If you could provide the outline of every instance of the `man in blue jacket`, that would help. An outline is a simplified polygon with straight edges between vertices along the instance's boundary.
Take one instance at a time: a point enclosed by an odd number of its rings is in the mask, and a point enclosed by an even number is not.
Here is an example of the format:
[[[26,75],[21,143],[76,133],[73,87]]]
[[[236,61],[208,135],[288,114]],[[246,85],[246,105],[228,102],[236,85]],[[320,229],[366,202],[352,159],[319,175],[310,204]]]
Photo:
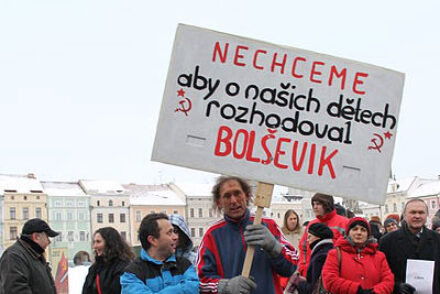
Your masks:
[[[177,237],[167,215],[162,213],[156,214],[148,214],[142,221],[139,230],[139,237],[142,245],[141,256],[131,263],[126,269],[120,280],[122,289],[121,293],[126,294],[143,293],[180,294],[198,293],[199,281],[195,269],[189,260],[183,257],[179,258],[175,258],[175,250]]]
[[[283,289],[280,276],[287,277],[291,276],[295,270],[298,262],[297,252],[284,237],[274,220],[267,218],[262,218],[262,224],[253,225],[254,217],[247,208],[251,198],[251,188],[243,179],[236,177],[220,177],[213,189],[214,204],[216,208],[221,209],[224,213],[224,218],[211,226],[205,234],[199,248],[198,272],[200,280],[200,293],[231,294],[249,294],[283,294]],[[241,275],[246,252],[248,245],[256,246],[253,264],[250,275],[254,278],[248,278]]]

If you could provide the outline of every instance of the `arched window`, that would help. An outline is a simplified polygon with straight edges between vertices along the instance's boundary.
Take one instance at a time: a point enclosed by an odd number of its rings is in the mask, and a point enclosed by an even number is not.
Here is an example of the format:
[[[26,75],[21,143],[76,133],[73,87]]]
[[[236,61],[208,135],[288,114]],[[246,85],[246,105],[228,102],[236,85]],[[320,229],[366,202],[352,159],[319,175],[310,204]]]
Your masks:
[[[109,204],[108,204],[111,208],[113,205],[113,201],[111,200],[109,200]]]

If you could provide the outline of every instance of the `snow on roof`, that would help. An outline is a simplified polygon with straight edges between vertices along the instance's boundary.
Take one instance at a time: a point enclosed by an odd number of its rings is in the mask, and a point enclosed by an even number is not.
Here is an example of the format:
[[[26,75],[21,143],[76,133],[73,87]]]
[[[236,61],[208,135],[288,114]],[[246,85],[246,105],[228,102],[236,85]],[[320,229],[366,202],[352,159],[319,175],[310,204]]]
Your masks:
[[[127,190],[130,195],[130,205],[147,205],[151,206],[155,205],[172,206],[178,206],[185,205],[185,201],[177,195],[175,191],[171,189],[169,185],[145,185],[130,184],[126,185],[123,185],[123,188]]]
[[[44,193],[43,188],[40,182],[33,174],[25,175],[12,175],[0,174],[0,193],[2,194],[10,192],[11,193]]]
[[[422,182],[414,190],[409,193],[408,197],[412,198],[415,197],[420,197],[436,195],[440,195],[440,180],[426,180]]]
[[[180,189],[181,189],[186,196],[195,197],[212,197],[212,193],[211,193],[213,186],[212,184],[205,184],[185,183],[176,183],[175,185]]]
[[[86,196],[86,195],[77,182],[57,182],[43,181],[41,182],[47,195],[52,196]]]
[[[407,191],[411,186],[417,179],[417,177],[413,176],[414,177],[405,178],[397,180],[391,179],[389,180],[387,188],[387,193],[398,193]]]
[[[80,180],[79,185],[84,189],[85,193],[92,195],[127,195],[127,193],[123,187],[120,183],[114,181],[94,180]]]

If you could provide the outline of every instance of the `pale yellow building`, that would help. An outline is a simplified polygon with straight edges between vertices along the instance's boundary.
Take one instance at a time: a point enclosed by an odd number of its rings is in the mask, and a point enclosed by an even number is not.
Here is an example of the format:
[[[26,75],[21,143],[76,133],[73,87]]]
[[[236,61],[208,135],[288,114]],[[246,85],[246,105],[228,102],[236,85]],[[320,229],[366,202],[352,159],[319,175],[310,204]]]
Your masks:
[[[130,196],[130,228],[131,242],[132,246],[136,246],[140,245],[138,234],[139,227],[142,220],[145,216],[151,213],[164,213],[168,215],[173,214],[178,214],[186,218],[185,209],[186,203],[184,195],[172,185],[168,184],[158,185],[146,185],[129,184],[122,186]]]
[[[27,220],[34,218],[40,218],[47,221],[47,196],[44,192],[41,184],[34,174],[26,175],[0,175],[0,197],[2,198],[1,205],[2,210],[1,227],[2,237],[0,247],[0,253],[15,242],[17,237],[20,236],[23,225]]]
[[[104,227],[113,227],[120,233],[123,239],[130,243],[131,238],[130,227],[129,200],[129,195],[122,185],[116,182],[110,181],[84,180],[80,180],[79,184],[86,194],[90,196],[90,207],[91,235],[92,233],[91,239],[93,239],[93,233],[98,229]]]

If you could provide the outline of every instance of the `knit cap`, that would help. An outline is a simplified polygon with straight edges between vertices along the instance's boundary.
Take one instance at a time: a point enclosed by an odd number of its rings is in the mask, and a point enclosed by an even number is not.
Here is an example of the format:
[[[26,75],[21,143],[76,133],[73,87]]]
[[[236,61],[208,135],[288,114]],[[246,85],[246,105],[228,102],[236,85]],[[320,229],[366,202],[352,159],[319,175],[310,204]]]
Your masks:
[[[350,230],[356,226],[357,225],[359,225],[367,229],[369,237],[371,234],[371,229],[369,224],[364,218],[360,217],[355,217],[351,219],[350,220],[347,225],[346,234],[348,235]]]
[[[311,225],[310,225],[307,232],[321,239],[332,239],[333,237],[333,233],[329,227],[326,224],[322,223],[315,223]]]

